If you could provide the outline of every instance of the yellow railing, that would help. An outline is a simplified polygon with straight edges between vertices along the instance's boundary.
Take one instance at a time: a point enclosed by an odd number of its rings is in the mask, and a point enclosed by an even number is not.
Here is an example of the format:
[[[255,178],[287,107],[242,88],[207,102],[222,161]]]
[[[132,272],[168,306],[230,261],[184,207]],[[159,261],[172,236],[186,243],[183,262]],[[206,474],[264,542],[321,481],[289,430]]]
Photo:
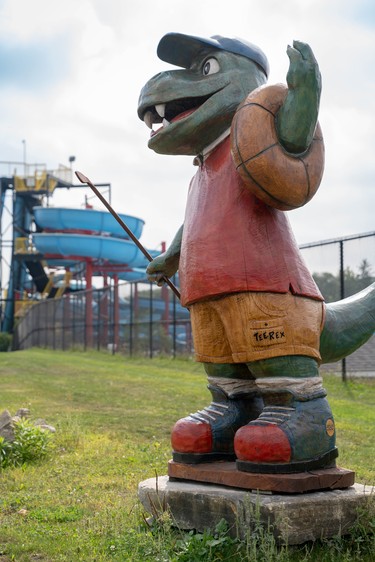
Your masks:
[[[15,176],[14,181],[15,182],[14,187],[16,192],[37,192],[52,193],[57,185],[57,181],[49,176],[49,174],[45,171],[40,172],[36,171],[34,175],[29,176],[25,177]]]
[[[49,295],[53,286],[54,277],[54,273],[50,273],[49,275],[49,279],[46,285],[43,290],[42,295],[41,294],[43,300],[44,299],[48,298]]]
[[[64,277],[64,279],[62,285],[58,287],[54,298],[58,298],[62,296],[64,293],[66,288],[69,287],[70,281],[72,277],[72,273],[70,271],[66,271]]]
[[[16,300],[15,303],[14,315],[16,319],[17,318],[23,317],[26,313],[33,305],[38,303],[39,302],[35,300],[31,300],[27,299],[28,300]]]
[[[23,254],[38,253],[33,245],[32,240],[27,237],[17,237],[15,240],[15,253],[18,254]]]

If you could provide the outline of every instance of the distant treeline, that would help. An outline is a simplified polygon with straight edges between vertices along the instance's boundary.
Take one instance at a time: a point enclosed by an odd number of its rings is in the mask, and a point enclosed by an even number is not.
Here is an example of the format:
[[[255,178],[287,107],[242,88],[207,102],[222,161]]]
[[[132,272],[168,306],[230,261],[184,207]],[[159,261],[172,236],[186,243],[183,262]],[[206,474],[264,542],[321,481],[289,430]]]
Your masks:
[[[350,267],[346,267],[344,271],[344,296],[347,297],[352,295],[360,291],[368,286],[375,281],[375,276],[372,275],[372,269],[371,265],[367,259],[363,259],[358,268],[358,272],[353,271]],[[334,275],[328,272],[323,272],[321,273],[314,273],[313,276],[326,302],[333,302],[341,299],[341,284],[340,273]]]

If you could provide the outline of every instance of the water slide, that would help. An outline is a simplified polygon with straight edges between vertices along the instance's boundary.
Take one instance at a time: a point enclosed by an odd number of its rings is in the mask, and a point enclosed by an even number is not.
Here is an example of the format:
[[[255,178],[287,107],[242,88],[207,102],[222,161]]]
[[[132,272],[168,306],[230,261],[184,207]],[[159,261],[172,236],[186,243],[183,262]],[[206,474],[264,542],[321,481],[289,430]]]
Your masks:
[[[91,275],[116,275],[118,279],[129,281],[147,281],[145,270],[149,261],[128,236],[109,212],[89,209],[35,206],[33,210],[34,220],[38,231],[32,234],[33,243],[38,253],[36,254],[39,267],[43,269],[42,262],[46,261],[49,267],[69,268],[73,273],[82,270],[86,279],[86,288],[91,282]],[[151,308],[154,322],[177,318],[187,320],[190,313],[180,303],[163,296],[150,300],[144,290],[136,295],[136,309],[147,310]],[[144,221],[137,217],[120,214],[120,217],[138,239],[142,236]],[[131,320],[129,302],[124,297],[118,300],[119,308],[119,324],[128,324]],[[177,342],[184,343],[187,337],[186,324],[171,326],[167,321],[165,329],[176,330]],[[68,290],[75,290],[79,283],[72,279]],[[34,285],[41,275],[36,268],[38,277],[34,277],[28,263],[29,272],[33,277]],[[149,255],[156,256],[160,252],[148,249]],[[94,297],[92,308],[99,306]],[[90,320],[87,316],[86,323],[90,327]],[[90,268],[91,274],[86,273]]]
[[[49,265],[65,267],[71,266],[80,261],[90,260],[96,264],[102,263],[106,265],[106,272],[110,274],[110,264],[114,265],[114,271],[119,278],[130,281],[145,279],[145,271],[148,261],[134,243],[130,239],[110,213],[92,209],[78,209],[58,207],[33,207],[35,223],[40,231],[33,234],[33,241],[37,251],[42,254]],[[120,216],[137,238],[141,236],[144,224],[142,219],[136,217],[121,214]],[[148,250],[151,255],[158,255],[157,251]]]

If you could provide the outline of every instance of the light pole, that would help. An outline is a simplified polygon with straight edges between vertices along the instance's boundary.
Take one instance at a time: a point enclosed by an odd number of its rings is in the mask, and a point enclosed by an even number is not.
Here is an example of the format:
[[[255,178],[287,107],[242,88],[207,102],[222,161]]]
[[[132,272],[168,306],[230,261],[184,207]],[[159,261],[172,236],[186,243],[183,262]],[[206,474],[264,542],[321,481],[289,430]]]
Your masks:
[[[74,156],[70,156],[69,159],[71,175],[71,182],[72,184],[73,175],[73,171],[72,167],[73,163],[76,159],[76,157]]]
[[[23,148],[23,155],[24,173],[25,178],[27,174],[26,171],[27,166],[26,161],[26,140],[24,139],[22,140]]]

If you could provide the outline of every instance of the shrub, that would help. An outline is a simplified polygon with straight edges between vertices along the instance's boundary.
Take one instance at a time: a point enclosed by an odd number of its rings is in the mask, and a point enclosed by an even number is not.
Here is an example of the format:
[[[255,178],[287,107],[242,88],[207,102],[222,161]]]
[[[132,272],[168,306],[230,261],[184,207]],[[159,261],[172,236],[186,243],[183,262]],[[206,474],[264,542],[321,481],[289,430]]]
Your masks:
[[[12,338],[10,334],[4,332],[0,332],[0,352],[5,352],[9,350]]]
[[[33,425],[29,420],[23,419],[14,423],[14,428],[15,438],[13,442],[7,442],[0,436],[0,467],[4,468],[8,466],[21,466],[25,464],[34,462],[45,457],[51,449],[51,434],[37,426]]]

